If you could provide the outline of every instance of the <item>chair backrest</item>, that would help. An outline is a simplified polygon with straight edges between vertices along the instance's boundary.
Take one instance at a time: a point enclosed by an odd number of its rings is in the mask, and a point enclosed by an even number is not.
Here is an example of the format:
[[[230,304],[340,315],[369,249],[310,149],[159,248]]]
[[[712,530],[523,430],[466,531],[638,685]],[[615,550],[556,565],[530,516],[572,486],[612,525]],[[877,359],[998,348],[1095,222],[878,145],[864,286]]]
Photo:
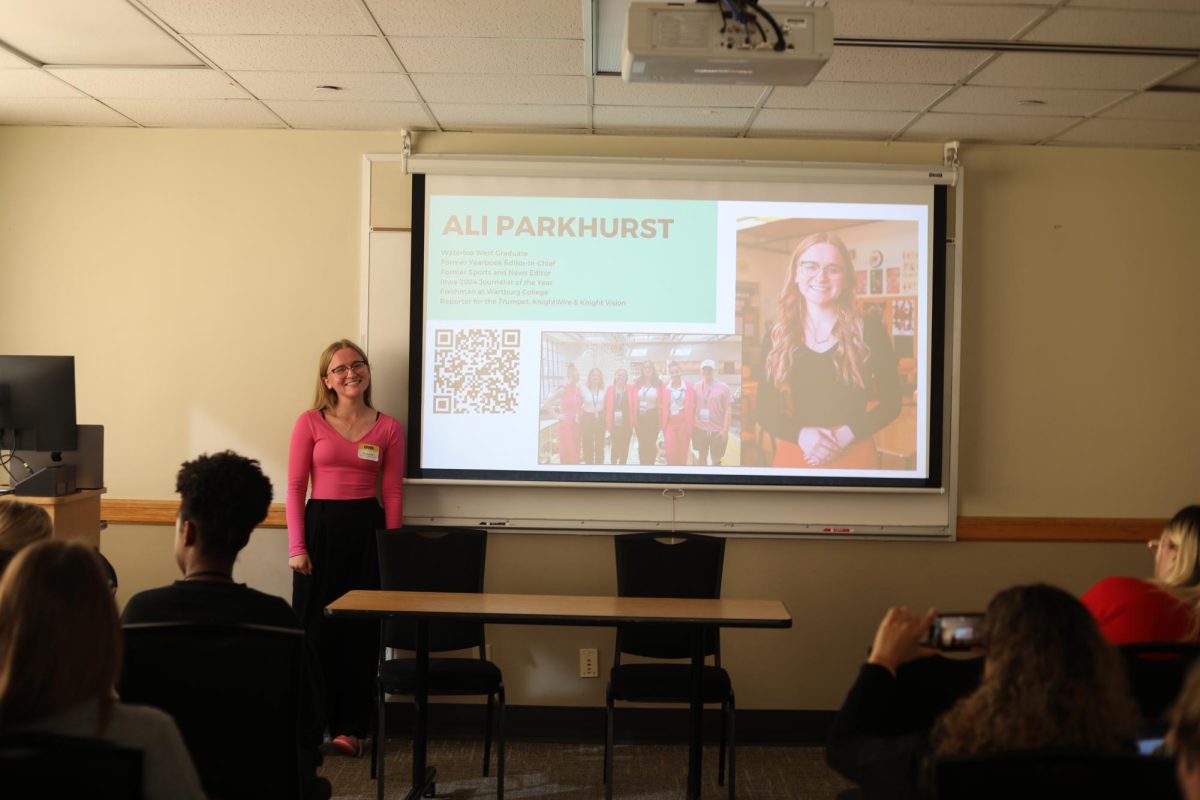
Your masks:
[[[1127,798],[1141,800],[1157,798],[1179,798],[1173,759],[1122,753],[1115,754],[1059,750],[1031,750],[984,755],[943,757],[935,763],[936,797],[940,800],[1004,800],[1078,797],[1087,798]]]
[[[720,598],[725,539],[687,533],[636,533],[614,536],[616,559],[618,595],[634,597]],[[646,625],[618,627],[614,663],[619,663],[620,653],[626,653],[653,658],[685,658],[691,655],[691,629],[685,626]],[[717,628],[706,631],[704,654],[715,656],[719,665],[719,640]]]
[[[143,753],[139,750],[116,746],[102,740],[29,733],[10,733],[0,735],[0,785],[6,797],[85,797],[91,800],[142,800]]]
[[[194,762],[206,794],[215,798],[296,798],[303,787],[300,722],[301,704],[312,700],[301,696],[302,630],[263,626],[190,623],[146,623],[124,625],[125,654],[119,692],[124,701],[151,705],[163,709],[175,719]]]
[[[1200,654],[1200,645],[1174,642],[1121,645],[1119,649],[1124,660],[1132,691],[1144,721],[1149,724],[1161,723],[1164,715],[1179,694],[1189,669]]]
[[[483,590],[486,549],[486,532],[476,529],[458,528],[410,527],[378,531],[377,538],[381,589],[392,590],[478,593]],[[481,655],[485,652],[484,627],[482,623],[439,622],[429,625],[429,652],[441,652],[479,647]],[[385,646],[405,650],[416,650],[416,625],[410,622],[388,620],[383,627],[382,637]]]

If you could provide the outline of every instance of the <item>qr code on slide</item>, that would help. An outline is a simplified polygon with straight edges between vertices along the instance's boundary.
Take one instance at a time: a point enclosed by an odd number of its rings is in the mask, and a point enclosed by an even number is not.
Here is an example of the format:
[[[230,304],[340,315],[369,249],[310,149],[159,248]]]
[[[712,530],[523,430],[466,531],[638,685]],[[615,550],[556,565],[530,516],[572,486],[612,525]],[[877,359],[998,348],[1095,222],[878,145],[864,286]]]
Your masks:
[[[462,330],[436,329],[434,337],[434,363],[433,414],[515,414],[520,362],[520,329],[466,329]]]

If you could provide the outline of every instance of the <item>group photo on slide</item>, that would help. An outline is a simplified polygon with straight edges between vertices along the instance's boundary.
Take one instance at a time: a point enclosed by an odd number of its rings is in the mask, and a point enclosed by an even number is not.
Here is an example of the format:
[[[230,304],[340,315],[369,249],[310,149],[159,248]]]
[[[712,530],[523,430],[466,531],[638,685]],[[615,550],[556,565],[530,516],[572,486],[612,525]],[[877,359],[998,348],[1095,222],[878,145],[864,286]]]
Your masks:
[[[577,465],[706,466],[740,466],[740,398],[742,385],[741,336],[706,334],[658,334],[546,332],[542,336],[540,376],[540,408],[537,447],[539,464]]]
[[[918,225],[907,220],[864,220],[740,218],[737,243],[739,323],[744,336],[743,362],[750,366],[750,377],[742,397],[747,436],[742,463],[748,466],[844,470],[911,470],[918,444],[918,285]]]

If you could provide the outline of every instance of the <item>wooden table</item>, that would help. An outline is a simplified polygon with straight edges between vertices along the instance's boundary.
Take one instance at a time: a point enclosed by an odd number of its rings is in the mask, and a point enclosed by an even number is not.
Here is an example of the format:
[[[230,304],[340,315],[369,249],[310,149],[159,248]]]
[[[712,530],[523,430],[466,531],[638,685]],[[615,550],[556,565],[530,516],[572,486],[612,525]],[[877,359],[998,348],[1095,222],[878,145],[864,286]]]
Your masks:
[[[432,620],[452,620],[505,624],[611,627],[622,625],[685,625],[693,628],[691,723],[687,793],[689,800],[700,797],[700,778],[702,731],[702,681],[704,630],[713,627],[762,628],[790,628],[791,618],[781,601],[765,600],[614,597],[378,591],[358,590],[346,594],[324,609],[328,617],[408,618],[417,622],[416,683],[416,729],[414,733],[413,782],[405,800],[417,800],[433,782],[437,770],[426,767],[427,717],[428,624]]]

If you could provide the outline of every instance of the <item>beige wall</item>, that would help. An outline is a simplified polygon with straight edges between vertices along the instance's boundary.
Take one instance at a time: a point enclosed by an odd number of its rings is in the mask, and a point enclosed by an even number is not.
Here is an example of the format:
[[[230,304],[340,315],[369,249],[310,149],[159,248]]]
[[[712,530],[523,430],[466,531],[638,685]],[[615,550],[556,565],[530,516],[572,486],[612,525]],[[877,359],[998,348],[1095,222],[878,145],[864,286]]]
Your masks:
[[[170,498],[177,464],[198,453],[229,447],[261,459],[282,499],[288,430],[311,393],[313,360],[325,342],[359,333],[361,155],[400,151],[400,137],[388,134],[251,131],[237,132],[0,128],[0,351],[76,354],[80,421],[106,424],[108,489],[113,497]],[[1200,497],[1200,415],[1194,414],[1200,346],[1190,307],[1200,295],[1200,227],[1194,222],[1200,153],[977,146],[962,149],[966,168],[960,510],[965,515],[1161,517]],[[831,708],[837,705],[883,608],[892,602],[978,609],[995,590],[1018,581],[1049,580],[1079,592],[1103,574],[1147,572],[1145,550],[1128,544],[901,544],[737,539],[728,545],[726,595],[782,597],[797,620],[789,632],[728,632],[723,638],[743,708]],[[416,141],[416,152],[492,152],[937,163],[940,146],[714,140],[424,135]],[[489,546],[488,589],[533,592],[612,592],[615,585],[608,537],[498,534]],[[599,704],[603,682],[574,678],[579,646],[599,646],[610,659],[611,633],[602,630],[493,628],[491,634],[513,703]],[[172,579],[171,531],[165,527],[113,526],[102,543],[121,575],[122,595]],[[238,577],[268,591],[288,594],[285,533],[263,529],[240,559]],[[403,199],[390,203],[388,217],[405,215]]]

